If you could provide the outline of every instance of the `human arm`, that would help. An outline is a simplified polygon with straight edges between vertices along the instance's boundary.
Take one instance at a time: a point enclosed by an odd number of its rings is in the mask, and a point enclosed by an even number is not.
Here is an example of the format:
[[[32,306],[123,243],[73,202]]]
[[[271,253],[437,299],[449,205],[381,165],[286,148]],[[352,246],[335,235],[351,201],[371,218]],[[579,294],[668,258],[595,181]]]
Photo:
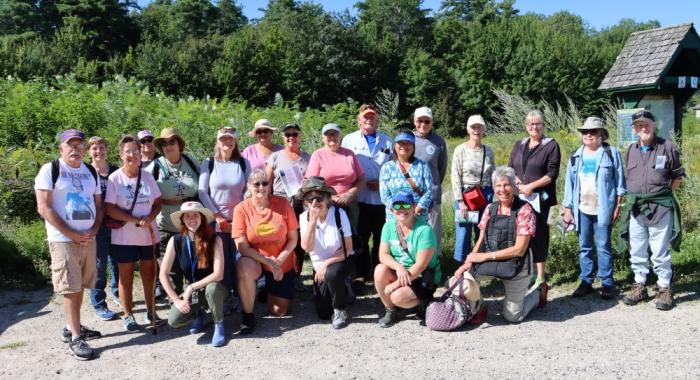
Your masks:
[[[452,193],[454,201],[460,201],[460,203],[463,203],[462,194],[462,190],[463,186],[462,181],[462,153],[462,145],[460,144],[455,148],[452,159],[451,166],[451,175],[450,180]]]
[[[445,140],[441,138],[438,160],[438,179],[437,183],[440,184],[442,183],[445,177],[447,172],[448,156],[448,149]]]
[[[570,159],[567,164],[566,172],[565,176],[564,197],[562,204],[563,211],[563,215],[562,220],[566,225],[570,225],[574,223],[572,211],[574,199],[574,186],[578,180],[577,175],[575,169],[572,165]]]
[[[417,182],[418,188],[424,189],[423,193],[420,197],[417,203],[416,212],[417,214],[421,215],[427,212],[430,208],[432,204],[433,198],[433,186],[432,173],[428,164],[424,162],[420,166],[420,174],[419,178]]]
[[[175,262],[176,254],[174,244],[174,236],[168,242],[166,247],[165,254],[160,265],[159,278],[165,292],[179,311],[185,314],[191,312],[190,297],[184,297],[184,293],[182,298],[178,295],[172,286],[170,281],[169,274]]]

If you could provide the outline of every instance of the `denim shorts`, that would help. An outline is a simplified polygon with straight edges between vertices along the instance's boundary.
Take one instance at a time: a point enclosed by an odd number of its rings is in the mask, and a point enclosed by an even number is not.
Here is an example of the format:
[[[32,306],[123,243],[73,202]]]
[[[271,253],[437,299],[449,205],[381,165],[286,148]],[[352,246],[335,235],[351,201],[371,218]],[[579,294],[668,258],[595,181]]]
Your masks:
[[[118,263],[133,263],[139,261],[146,261],[153,260],[154,257],[153,246],[116,245],[112,244],[110,248],[110,253],[114,261]],[[155,258],[159,258],[159,247],[156,245],[155,254]]]

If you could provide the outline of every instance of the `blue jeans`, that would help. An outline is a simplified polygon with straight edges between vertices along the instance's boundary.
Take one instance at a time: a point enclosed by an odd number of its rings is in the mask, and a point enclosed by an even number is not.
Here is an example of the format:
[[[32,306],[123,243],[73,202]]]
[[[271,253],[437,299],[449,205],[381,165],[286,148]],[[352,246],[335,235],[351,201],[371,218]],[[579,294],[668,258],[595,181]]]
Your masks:
[[[218,232],[215,234],[222,239],[224,259],[224,277],[222,283],[231,290],[237,290],[236,271],[236,259],[237,251],[234,240],[232,238],[230,233]]]
[[[472,231],[474,231],[474,235],[478,236],[479,231],[477,225],[478,224],[466,223],[455,223],[455,251],[453,257],[458,262],[462,263],[466,260],[466,256],[472,251]],[[488,203],[492,201],[494,192],[492,186],[488,186],[481,189]],[[459,203],[458,201],[454,201],[454,208],[456,213],[460,212]],[[479,221],[483,215],[484,210],[479,211]]]
[[[597,270],[598,276],[603,286],[614,286],[613,269],[613,259],[611,247],[611,239],[612,225],[599,225],[597,215],[589,215],[579,211],[579,237],[580,251],[579,255],[580,271],[580,280],[585,283],[592,284],[594,279],[595,264],[593,260],[594,243],[597,254]]]
[[[90,298],[93,308],[107,308],[105,288],[107,284],[107,270],[109,266],[111,272],[110,287],[115,298],[118,298],[118,270],[117,263],[110,258],[109,250],[111,239],[111,230],[103,226],[99,230],[96,239],[96,267],[97,273],[96,277],[95,288],[90,290]]]

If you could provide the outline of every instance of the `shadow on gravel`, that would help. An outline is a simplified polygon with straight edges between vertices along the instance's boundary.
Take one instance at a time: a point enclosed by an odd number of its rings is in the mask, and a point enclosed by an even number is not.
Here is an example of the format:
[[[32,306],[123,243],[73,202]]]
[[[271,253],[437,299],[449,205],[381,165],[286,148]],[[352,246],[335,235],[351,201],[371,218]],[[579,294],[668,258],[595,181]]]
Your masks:
[[[4,290],[0,291],[0,297],[3,301],[0,305],[0,335],[9,327],[21,321],[41,316],[50,312],[41,310],[50,302],[52,295],[52,290],[48,286],[39,290]]]

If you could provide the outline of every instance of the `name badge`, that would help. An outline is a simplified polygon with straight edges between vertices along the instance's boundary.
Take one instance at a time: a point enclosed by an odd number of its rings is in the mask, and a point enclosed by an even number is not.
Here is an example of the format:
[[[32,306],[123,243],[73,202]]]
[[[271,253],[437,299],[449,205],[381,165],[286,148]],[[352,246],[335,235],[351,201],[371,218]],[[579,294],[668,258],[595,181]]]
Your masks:
[[[194,305],[198,304],[198,293],[200,293],[196,290],[194,290],[191,296],[191,304]]]
[[[667,157],[664,155],[660,156],[656,156],[655,167],[656,170],[662,170],[665,168],[666,160]]]

